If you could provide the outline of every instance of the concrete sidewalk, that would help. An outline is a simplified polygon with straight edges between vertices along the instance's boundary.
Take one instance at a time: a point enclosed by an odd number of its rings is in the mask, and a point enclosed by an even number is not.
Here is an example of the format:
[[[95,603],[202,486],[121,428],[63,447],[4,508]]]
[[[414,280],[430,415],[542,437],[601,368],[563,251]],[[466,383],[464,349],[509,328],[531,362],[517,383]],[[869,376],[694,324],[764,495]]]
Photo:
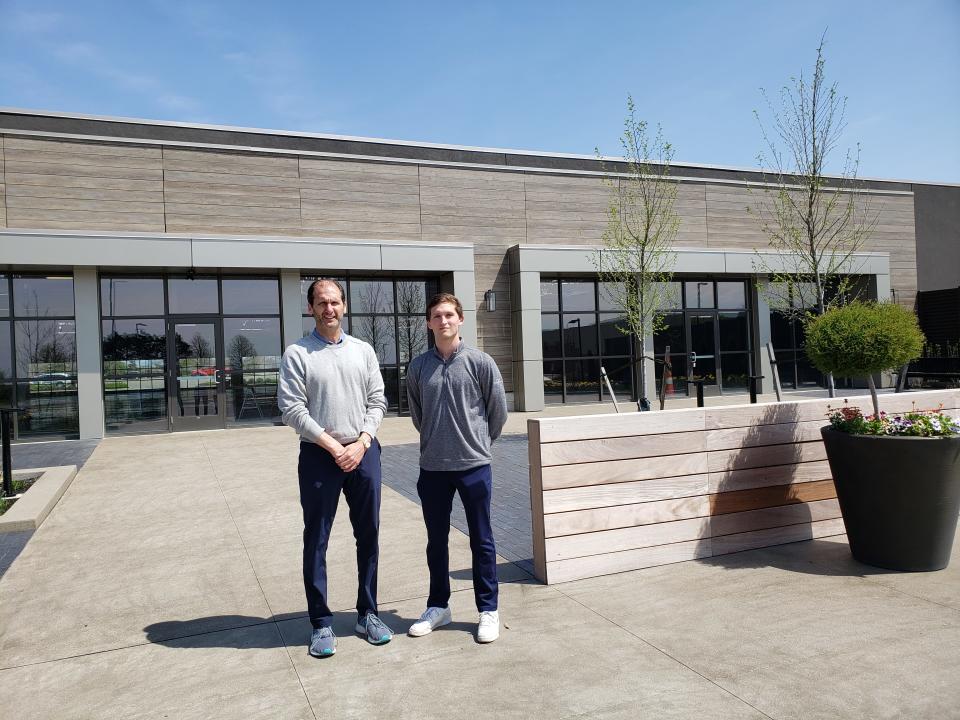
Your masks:
[[[340,644],[334,659],[310,659],[300,571],[301,525],[296,482],[297,438],[285,427],[107,439],[94,452],[63,499],[0,581],[0,718],[473,718],[812,718],[960,718],[960,549],[950,569],[928,574],[887,573],[856,564],[842,541],[815,541],[548,587],[539,585],[513,563],[501,562],[502,638],[491,646],[476,645],[467,538],[451,531],[454,624],[422,639],[399,635],[386,647],[372,647],[351,634],[356,574],[349,523],[342,507],[329,551],[330,586]],[[416,503],[385,486],[383,493],[380,587],[381,615],[401,634],[423,610],[427,587],[422,521]],[[410,442],[400,419],[384,428],[384,442]]]

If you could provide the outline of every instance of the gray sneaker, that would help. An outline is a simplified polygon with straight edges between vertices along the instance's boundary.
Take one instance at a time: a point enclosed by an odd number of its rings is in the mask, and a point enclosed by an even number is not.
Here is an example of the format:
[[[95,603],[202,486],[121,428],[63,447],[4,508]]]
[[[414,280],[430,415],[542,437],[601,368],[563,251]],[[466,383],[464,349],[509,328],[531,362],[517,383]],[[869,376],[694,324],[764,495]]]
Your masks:
[[[368,642],[375,645],[382,645],[390,642],[393,636],[392,630],[373,612],[368,612],[365,616],[359,617],[355,629],[358,634],[365,636]]]
[[[313,630],[309,646],[309,655],[319,658],[332,656],[336,651],[336,637],[330,627],[321,627]]]

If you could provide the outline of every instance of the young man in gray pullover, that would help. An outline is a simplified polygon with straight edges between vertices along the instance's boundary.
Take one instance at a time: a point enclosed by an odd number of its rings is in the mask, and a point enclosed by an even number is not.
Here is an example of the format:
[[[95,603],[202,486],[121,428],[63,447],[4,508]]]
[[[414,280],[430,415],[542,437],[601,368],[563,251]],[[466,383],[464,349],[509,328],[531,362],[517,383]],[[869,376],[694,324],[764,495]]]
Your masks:
[[[451,621],[448,542],[453,495],[459,492],[467,519],[472,557],[474,594],[479,614],[477,640],[484,643],[496,640],[499,635],[498,588],[495,545],[490,520],[492,486],[491,445],[499,436],[507,417],[507,407],[501,374],[492,358],[484,352],[464,345],[458,334],[464,315],[460,301],[452,294],[442,293],[431,299],[426,311],[428,328],[434,333],[435,347],[411,361],[407,374],[407,389],[412,420],[420,435],[420,474],[417,487],[428,538],[426,555],[430,574],[430,588],[426,611],[408,631],[411,636],[422,636]]]
[[[334,280],[317,280],[308,289],[308,303],[317,324],[313,332],[287,348],[282,359],[277,400],[284,423],[296,430],[301,438],[298,472],[304,523],[303,574],[310,621],[314,628],[308,652],[318,658],[335,654],[336,638],[331,627],[332,613],[327,603],[326,551],[341,492],[345,495],[356,540],[358,574],[357,631],[374,644],[384,644],[392,638],[392,632],[377,616],[378,531],[381,490],[380,444],[374,439],[386,409],[384,386],[377,357],[369,344],[341,332],[341,321],[347,306],[342,286]]]

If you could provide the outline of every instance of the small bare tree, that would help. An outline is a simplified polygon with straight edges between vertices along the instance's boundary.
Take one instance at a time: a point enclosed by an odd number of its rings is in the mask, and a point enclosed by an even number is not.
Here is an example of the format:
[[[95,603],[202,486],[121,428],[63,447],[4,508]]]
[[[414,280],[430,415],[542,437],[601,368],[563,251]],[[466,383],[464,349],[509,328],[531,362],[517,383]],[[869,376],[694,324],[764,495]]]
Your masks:
[[[859,144],[854,153],[847,149],[841,174],[828,177],[825,172],[831,154],[836,150],[845,128],[846,98],[839,95],[836,82],[828,85],[824,70],[824,37],[819,44],[812,78],[808,79],[802,74],[781,89],[779,107],[761,90],[771,116],[769,131],[759,113],[755,113],[767,149],[757,157],[762,167],[766,167],[763,191],[751,191],[757,201],[746,209],[756,217],[769,242],[766,251],[775,250],[776,260],[758,250],[754,265],[756,273],[768,276],[770,283],[763,289],[771,308],[787,317],[803,321],[822,314],[856,294],[853,273],[857,272],[856,256],[878,222],[858,184]],[[833,375],[827,375],[830,397],[835,395]]]
[[[647,376],[645,361],[652,358],[647,356],[647,338],[663,328],[663,311],[676,258],[670,247],[679,229],[680,220],[674,208],[678,190],[678,183],[669,177],[674,148],[664,139],[660,126],[652,137],[645,121],[637,119],[634,100],[628,95],[626,117],[621,141],[625,170],[612,166],[606,168],[610,175],[606,180],[611,192],[607,226],[603,236],[603,249],[597,252],[594,260],[600,280],[606,284],[605,293],[625,316],[626,326],[617,325],[620,331],[637,339],[638,410],[650,409],[645,396]]]

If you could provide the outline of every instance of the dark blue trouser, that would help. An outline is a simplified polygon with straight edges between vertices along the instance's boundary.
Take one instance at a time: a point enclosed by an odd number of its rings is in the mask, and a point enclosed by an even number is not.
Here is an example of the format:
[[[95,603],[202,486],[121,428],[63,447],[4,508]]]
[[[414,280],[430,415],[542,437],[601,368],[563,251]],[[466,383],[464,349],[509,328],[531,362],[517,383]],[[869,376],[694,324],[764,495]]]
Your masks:
[[[369,612],[377,612],[378,533],[381,492],[380,442],[374,440],[357,469],[345,474],[329,453],[319,446],[301,442],[298,470],[301,503],[304,521],[303,575],[310,621],[314,628],[330,626],[333,614],[327,603],[326,550],[341,491],[346,498],[357,549],[358,584],[357,611],[361,616]]]
[[[430,575],[429,607],[447,607],[450,596],[448,540],[453,497],[458,492],[464,507],[468,526],[472,560],[474,594],[477,607],[480,612],[498,609],[498,586],[495,545],[490,519],[492,488],[492,474],[490,464],[463,471],[429,471],[421,468],[417,486],[428,537],[426,554]]]

